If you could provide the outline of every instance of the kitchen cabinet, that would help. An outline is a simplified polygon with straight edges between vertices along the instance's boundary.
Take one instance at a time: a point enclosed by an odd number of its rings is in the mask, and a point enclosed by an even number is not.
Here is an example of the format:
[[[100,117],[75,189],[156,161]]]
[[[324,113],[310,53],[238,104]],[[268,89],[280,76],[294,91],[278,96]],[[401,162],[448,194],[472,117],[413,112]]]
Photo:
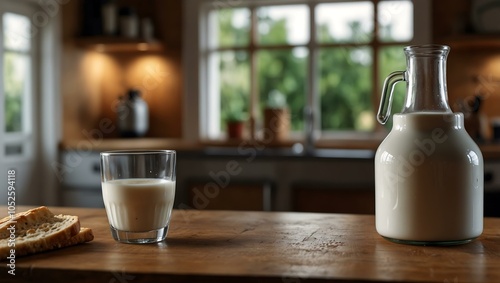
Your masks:
[[[71,150],[61,152],[59,163],[53,168],[57,168],[57,175],[60,182],[59,195],[58,194],[59,205],[79,207],[96,207],[94,208],[104,207],[101,190],[100,171],[100,157],[99,152],[88,152]]]
[[[282,149],[268,149],[253,155],[240,154],[237,149],[204,149],[196,145],[188,146],[184,143],[173,141],[151,140],[145,139],[140,143],[134,144],[121,139],[112,144],[132,149],[145,148],[166,148],[177,149],[177,169],[176,208],[236,210],[264,210],[369,214],[374,213],[374,179],[373,152],[356,150],[331,150],[323,152],[318,149],[314,155],[294,155]],[[59,197],[60,205],[84,207],[102,207],[99,166],[99,151],[108,150],[108,143],[103,142],[100,147],[96,145],[96,151],[88,152],[68,148],[62,151],[58,175],[60,179]],[[500,217],[500,158],[493,146],[483,147],[482,151],[485,156],[485,180],[484,184],[485,196],[485,216]]]
[[[208,204],[201,202],[206,208],[219,209],[248,207],[252,210],[256,209],[286,211],[298,210],[303,211],[319,211],[320,207],[325,212],[332,209],[331,202],[337,203],[336,211],[345,213],[349,211],[354,211],[360,213],[368,213],[373,212],[373,202],[368,195],[373,194],[374,175],[373,160],[373,153],[356,150],[332,150],[329,154],[304,156],[287,154],[282,151],[278,154],[272,154],[279,149],[270,149],[255,156],[240,154],[235,149],[233,154],[230,149],[218,151],[213,149],[206,153],[198,154],[179,153],[177,168],[177,189],[179,193],[176,197],[176,206],[192,207],[196,208],[193,202],[194,194],[193,190],[197,187],[198,201],[205,200]],[[229,175],[228,164],[237,165],[238,170]],[[227,178],[227,187],[206,185],[210,183],[224,185]],[[343,156],[335,155],[340,152],[344,152]]]
[[[330,194],[337,203],[336,211],[341,212],[355,211],[368,213],[373,205],[369,199],[370,189],[362,192],[356,188],[372,188],[374,182],[373,153],[356,150],[333,150],[327,154],[304,156],[281,153],[275,153],[275,148],[267,151],[249,155],[227,152],[196,150],[177,150],[177,171],[175,208],[188,209],[273,210],[290,211],[296,208],[302,211],[313,211],[319,207],[326,211],[328,201],[317,192],[315,186],[308,187],[307,184],[324,184],[329,189],[324,192]],[[62,185],[59,191],[60,204],[65,206],[102,207],[102,196],[100,192],[99,152],[87,152],[75,150],[64,150],[61,155],[60,173]],[[297,195],[293,188],[303,188],[302,192]],[[297,197],[301,199],[301,206],[294,205]],[[350,193],[351,189],[357,193]],[[310,202],[307,206],[304,202]]]
[[[486,34],[463,34],[461,35],[455,35],[444,39],[444,42],[450,46],[454,51],[458,50],[463,51],[468,50],[472,51],[477,50],[493,49],[492,50],[500,48],[500,38],[498,35]]]
[[[115,35],[104,35],[100,31],[83,33],[84,21],[89,20],[83,11],[83,4],[100,5],[100,1],[73,0],[61,6],[62,22],[61,77],[62,141],[84,140],[91,136],[99,141],[118,137],[116,106],[120,98],[132,88],[141,90],[142,96],[149,106],[149,130],[146,136],[150,138],[182,138],[182,97],[183,89],[182,66],[182,1],[128,0],[119,1],[119,7],[128,6],[134,8],[141,22],[146,18],[150,18],[154,28],[154,39],[144,40],[142,34],[133,38]],[[109,129],[101,130],[102,123],[109,125]],[[93,9],[93,13],[99,13],[100,9]]]
[[[221,186],[212,180],[207,180],[203,182],[189,182],[188,189],[190,206],[195,209],[210,210],[239,210],[262,211],[271,211],[272,187],[271,182],[258,182],[251,180],[244,182],[229,182],[225,185]]]
[[[496,159],[494,160],[490,160],[485,162],[484,169],[485,174],[484,187],[484,195],[485,193],[484,202],[484,215],[487,217],[500,217],[500,159]]]
[[[475,14],[474,1],[439,0],[441,1],[432,1],[432,29],[433,39],[432,43],[447,44],[452,48],[448,57],[447,78],[448,93],[450,105],[454,106],[463,105],[464,101],[468,101],[478,94],[487,99],[481,105],[479,112],[487,124],[500,115],[500,98],[496,94],[498,90],[498,84],[494,79],[500,77],[498,66],[500,62],[499,57],[500,38],[498,33],[481,33],[474,21]],[[494,5],[488,5],[492,8],[497,9]],[[489,1],[490,4],[496,1]]]
[[[73,33],[72,39],[67,38],[77,46],[85,49],[108,53],[115,52],[129,52],[131,56],[134,52],[148,51],[163,51],[164,35],[159,32],[157,25],[160,23],[159,16],[156,11],[166,8],[162,3],[156,3],[150,0],[137,1],[135,0],[123,0],[118,3],[111,1],[86,1],[80,0],[71,8],[65,7],[66,12],[70,9],[79,9],[82,16],[78,18],[74,13],[72,19],[78,28]]]
[[[304,185],[293,189],[293,210],[303,212],[314,212],[337,213],[366,214],[375,214],[375,196],[374,187],[360,188],[344,188],[340,187],[328,188],[314,188],[310,185],[304,184]]]

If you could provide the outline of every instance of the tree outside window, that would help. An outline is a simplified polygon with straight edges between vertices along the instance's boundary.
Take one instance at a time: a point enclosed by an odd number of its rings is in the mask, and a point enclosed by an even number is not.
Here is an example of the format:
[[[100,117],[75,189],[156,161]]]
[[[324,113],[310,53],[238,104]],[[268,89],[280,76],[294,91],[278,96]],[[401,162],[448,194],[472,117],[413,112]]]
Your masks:
[[[255,7],[235,7],[210,11],[211,18],[216,24],[211,29],[216,35],[210,45],[210,60],[218,67],[210,69],[218,72],[208,95],[218,101],[219,121],[217,127],[222,135],[225,128],[225,121],[239,115],[248,117],[252,100],[257,98],[256,113],[261,116],[271,92],[278,91],[284,95],[291,114],[291,131],[303,134],[307,124],[304,114],[309,101],[317,101],[319,105],[308,105],[320,111],[315,112],[319,128],[324,133],[333,133],[341,131],[360,132],[371,132],[375,130],[375,115],[379,90],[375,89],[391,71],[405,69],[405,59],[402,49],[413,37],[413,3],[408,0],[396,1],[377,1],[377,5],[371,1],[321,3],[312,5],[302,4]],[[396,94],[394,110],[401,109],[404,94]],[[314,19],[310,19],[310,8],[314,9]],[[256,83],[256,89],[252,95],[252,82]],[[316,93],[307,93],[311,89],[315,89]],[[312,30],[317,32],[313,35],[309,34]],[[312,95],[314,100],[307,99]],[[317,87],[311,88],[311,83]]]

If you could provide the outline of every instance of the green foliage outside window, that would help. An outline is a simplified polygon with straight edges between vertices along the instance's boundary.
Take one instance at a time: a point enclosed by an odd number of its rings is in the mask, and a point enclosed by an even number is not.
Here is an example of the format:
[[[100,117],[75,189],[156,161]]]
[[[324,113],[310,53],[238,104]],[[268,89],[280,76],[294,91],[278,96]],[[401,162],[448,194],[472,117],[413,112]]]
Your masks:
[[[403,51],[404,46],[392,46],[388,47],[383,47],[380,51],[380,62],[379,75],[380,73],[379,81],[379,85],[381,86],[386,77],[392,72],[397,71],[402,71],[406,69],[406,59],[405,55]],[[391,109],[392,114],[398,113],[402,110],[406,93],[406,83],[400,83],[396,84],[393,96],[392,111]],[[388,129],[392,128],[392,117],[384,126]]]
[[[4,55],[4,73],[5,115],[5,132],[18,132],[22,130],[22,104],[23,82],[22,77],[16,76],[15,64],[18,64],[23,62],[19,55],[6,52]]]
[[[326,131],[331,130],[373,130],[373,125],[372,121],[373,111],[371,96],[373,86],[371,78],[372,74],[371,66],[372,62],[372,54],[370,49],[366,47],[358,48],[329,48],[321,49],[320,54],[320,80],[319,87],[321,106],[321,129]]]
[[[373,56],[379,56],[380,63],[379,72],[379,85],[382,85],[383,80],[390,72],[405,69],[405,58],[401,46],[381,47],[379,54],[373,54],[373,49],[368,46],[348,47],[320,48],[317,56],[319,69],[317,81],[320,101],[321,130],[326,131],[372,131],[375,127],[375,111],[373,101]],[[291,112],[291,130],[300,131],[304,129],[304,108],[306,104],[307,78],[309,70],[307,68],[308,52],[305,47],[296,47],[288,49],[261,49],[256,52],[259,99],[259,109],[263,111],[269,94],[273,91],[284,93]],[[235,111],[248,114],[250,99],[250,74],[249,53],[241,51],[222,51],[219,55],[224,58],[228,52],[233,55],[219,61],[219,67],[221,79],[221,129],[225,129],[225,121],[235,116]],[[249,29],[246,25],[234,26],[233,21],[233,10],[225,9],[218,21],[220,46],[228,45],[245,46],[249,41]],[[268,44],[285,41],[287,33],[285,19],[264,18],[259,20],[268,26],[267,33],[259,35],[259,44]],[[359,28],[359,22],[350,22],[352,40],[347,41],[355,42],[366,35]],[[405,92],[399,85],[395,94],[393,112],[400,111]],[[318,37],[324,41],[329,41],[328,25],[318,26]]]
[[[247,52],[239,51],[237,52],[229,51],[219,53],[220,60],[219,61],[221,92],[221,128],[225,129],[227,121],[243,121],[247,119],[249,109],[250,74],[248,56]]]

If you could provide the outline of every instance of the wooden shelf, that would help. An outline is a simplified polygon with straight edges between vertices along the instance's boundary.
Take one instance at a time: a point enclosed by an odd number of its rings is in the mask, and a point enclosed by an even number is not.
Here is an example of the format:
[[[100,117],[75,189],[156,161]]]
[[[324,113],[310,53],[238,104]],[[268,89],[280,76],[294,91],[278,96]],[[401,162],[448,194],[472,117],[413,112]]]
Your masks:
[[[448,44],[452,48],[461,50],[472,49],[487,49],[500,48],[500,34],[464,34],[462,35],[458,35],[447,38],[444,43]]]
[[[147,41],[140,39],[133,39],[121,37],[105,36],[100,36],[96,37],[82,37],[75,40],[75,44],[83,48],[101,52],[156,52],[163,51],[164,48],[162,43],[158,41]]]

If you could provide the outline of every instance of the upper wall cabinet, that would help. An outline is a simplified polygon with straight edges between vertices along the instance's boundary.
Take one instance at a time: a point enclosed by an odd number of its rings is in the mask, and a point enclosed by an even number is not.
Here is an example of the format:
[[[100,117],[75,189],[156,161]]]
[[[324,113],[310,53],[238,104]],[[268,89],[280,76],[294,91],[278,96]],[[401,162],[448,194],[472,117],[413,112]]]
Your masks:
[[[444,44],[445,43],[449,45],[454,49],[458,49],[462,50],[469,49],[487,49],[500,48],[500,34],[465,34],[459,35],[451,36],[445,40]]]
[[[153,16],[153,5],[148,5],[134,1],[128,1],[100,0],[98,1],[82,1],[81,5],[83,13],[81,20],[81,29],[80,33],[75,40],[76,45],[85,48],[91,49],[102,52],[124,52],[147,51],[163,51],[163,43],[156,37]]]
[[[453,0],[443,0],[433,2],[433,20],[434,38],[436,42],[450,45],[454,50],[496,49],[500,46],[500,23],[497,18],[500,14],[500,1],[482,0],[459,1]]]

